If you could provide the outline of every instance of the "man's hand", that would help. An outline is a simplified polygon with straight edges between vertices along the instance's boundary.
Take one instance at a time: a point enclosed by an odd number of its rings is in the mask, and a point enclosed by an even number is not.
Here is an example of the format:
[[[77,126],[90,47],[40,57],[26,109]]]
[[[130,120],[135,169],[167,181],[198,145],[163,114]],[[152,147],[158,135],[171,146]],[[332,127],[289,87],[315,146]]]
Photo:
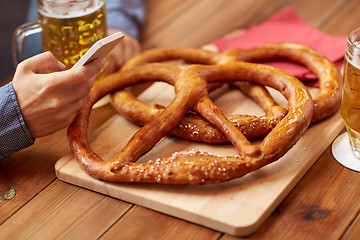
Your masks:
[[[102,68],[104,63],[103,59],[98,59],[84,66],[78,68],[66,70],[64,65],[56,60],[54,56],[49,52],[45,52],[21,62],[18,66],[13,79],[13,86],[25,121],[30,133],[33,138],[44,136],[62,129],[68,126],[74,118],[76,111],[89,101],[89,93],[95,81],[95,76]]]

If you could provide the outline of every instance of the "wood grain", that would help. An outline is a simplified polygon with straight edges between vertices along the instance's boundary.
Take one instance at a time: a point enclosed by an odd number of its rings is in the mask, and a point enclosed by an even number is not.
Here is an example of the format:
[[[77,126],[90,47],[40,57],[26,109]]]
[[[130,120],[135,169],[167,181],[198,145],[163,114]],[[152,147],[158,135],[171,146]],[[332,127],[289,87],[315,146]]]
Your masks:
[[[166,215],[138,206],[134,206],[133,208],[108,231],[100,238],[101,240],[108,239],[116,239],[121,232],[122,239],[131,239],[135,240],[140,239],[179,239],[216,240],[222,235],[220,233],[176,218]],[[141,225],[142,231],[138,231],[139,226]]]
[[[55,181],[54,164],[60,156],[69,151],[64,131],[42,139],[37,139],[35,145],[0,162],[0,232],[3,237],[11,231],[12,238],[19,238],[17,234],[22,235],[20,226],[25,226],[23,237],[38,239],[53,231],[60,236],[68,236],[73,233],[78,239],[85,239],[86,233],[90,223],[97,228],[95,236],[110,237],[116,236],[121,239],[134,239],[134,236],[154,236],[158,239],[175,239],[183,237],[191,239],[215,239],[223,235],[222,239],[240,239],[196,225],[150,210],[138,206],[123,214],[113,211],[118,218],[108,217],[107,224],[103,224],[80,210],[84,208],[76,202],[93,202],[92,198],[100,196],[105,199],[112,199],[116,203],[120,201],[82,189],[74,192],[75,186]],[[231,1],[232,4],[220,4],[213,0],[146,0],[148,11],[146,22],[141,31],[141,41],[144,49],[157,46],[200,46],[213,40],[234,29],[246,29],[255,24],[259,24],[288,4],[304,21],[324,32],[335,35],[345,35],[358,26],[360,21],[358,13],[359,9],[357,0],[305,0],[301,1],[291,0],[268,1],[262,0],[253,0]],[[313,166],[273,213],[255,233],[246,239],[339,239],[358,239],[360,226],[359,211],[356,206],[360,205],[357,189],[360,183],[357,174],[339,165],[334,159],[328,147],[321,157]],[[94,112],[90,121],[94,130],[115,113],[109,105],[101,110]],[[66,215],[71,219],[77,218],[75,226],[69,233]],[[94,207],[90,215],[101,216],[102,209]],[[14,188],[15,194],[9,200],[3,197]],[[60,218],[54,231],[52,225],[56,222],[47,216]],[[59,205],[74,212],[67,213],[60,210]],[[177,236],[171,229],[180,229]],[[36,213],[40,211],[41,215],[36,219]],[[79,194],[87,200],[78,199]],[[45,206],[48,213],[41,211]],[[143,216],[150,216],[145,221]],[[51,219],[48,223],[42,221]],[[67,196],[66,200],[61,196]],[[132,231],[126,231],[128,227]],[[42,233],[43,229],[48,233]],[[59,198],[62,203],[58,203]]]
[[[141,40],[143,48],[146,49],[155,47],[184,46],[188,46],[199,47],[213,41],[226,34],[237,29],[246,27],[243,23],[248,22],[260,9],[263,10],[262,5],[269,0],[258,0],[254,1],[250,0],[241,1],[235,0],[220,1],[214,0],[199,0],[197,1],[187,1],[180,5],[179,9],[174,12],[170,11],[162,16],[162,19],[172,19],[172,21],[167,21],[166,24],[158,24],[161,26],[153,30],[150,28],[148,32],[145,30],[146,35]],[[144,28],[148,29],[146,23]],[[172,17],[176,14],[176,18]],[[179,15],[178,10],[181,11]]]
[[[11,219],[7,221],[0,226],[0,236],[4,239],[30,239],[34,238],[39,239],[92,239],[98,237],[103,233],[103,229],[109,227],[129,209],[131,205],[114,199],[105,197],[96,193],[72,186],[56,180],[18,212],[13,215]]]

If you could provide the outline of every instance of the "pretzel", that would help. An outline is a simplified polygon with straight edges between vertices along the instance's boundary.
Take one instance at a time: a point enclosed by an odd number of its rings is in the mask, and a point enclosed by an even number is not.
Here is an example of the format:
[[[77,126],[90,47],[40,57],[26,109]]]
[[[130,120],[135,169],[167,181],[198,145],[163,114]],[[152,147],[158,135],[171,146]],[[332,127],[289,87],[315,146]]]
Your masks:
[[[250,50],[232,49],[229,50],[224,53],[225,57],[220,62],[242,61],[255,62],[266,61],[280,59],[289,60],[303,65],[307,67],[318,76],[320,85],[319,90],[319,95],[314,98],[314,105],[315,105],[312,123],[318,122],[331,116],[339,109],[341,102],[342,78],[339,72],[333,64],[319,53],[305,45],[294,43],[284,43],[280,44],[270,44],[258,47]]]
[[[212,64],[218,64],[239,61],[248,61],[255,62],[279,59],[289,60],[306,66],[318,76],[320,84],[319,95],[314,100],[315,108],[312,123],[314,123],[329,117],[339,109],[341,98],[341,77],[334,65],[317,52],[304,45],[292,43],[285,43],[281,44],[270,44],[249,50],[231,49],[222,54],[201,49],[181,47],[182,48],[168,48],[148,50],[130,60],[123,66],[123,70],[130,69],[137,66],[151,62],[159,62],[180,59],[193,63]],[[253,138],[266,135],[286,114],[286,110],[277,105],[265,88],[251,84],[239,83],[232,83],[256,100],[258,104],[262,107],[266,114],[260,117],[245,115],[232,115],[227,117],[234,125],[240,129],[247,138]],[[112,104],[117,111],[128,119],[133,121],[142,126],[154,118],[165,108],[160,105],[151,106],[136,99],[127,91],[123,90],[112,95]],[[177,128],[173,130],[172,135],[186,139],[200,142],[217,143],[223,143],[229,141],[217,128],[205,121],[200,117],[193,113],[189,113],[180,124]]]
[[[68,138],[72,152],[82,169],[93,177],[109,181],[124,182],[137,182],[171,184],[200,184],[222,182],[237,178],[279,159],[294,145],[309,125],[313,114],[313,101],[306,87],[296,79],[280,70],[266,65],[252,63],[239,62],[223,65],[204,66],[200,65],[193,65],[180,72],[177,68],[173,68],[159,64],[149,64],[137,67],[131,70],[123,71],[110,75],[96,82],[90,93],[91,97],[89,103],[78,112],[68,129]],[[89,115],[93,104],[100,98],[109,92],[143,82],[164,81],[174,85],[175,91],[175,97],[159,116],[148,123],[136,132],[117,157],[110,161],[105,161],[93,152],[88,141],[87,132]],[[288,101],[288,113],[280,122],[263,140],[259,145],[252,145],[225,117],[217,107],[207,100],[208,90],[208,84],[216,81],[227,82],[245,80],[272,87],[280,91]],[[138,158],[149,150],[163,137],[179,124],[185,115],[195,104],[199,113],[207,120],[223,131],[239,152],[240,156],[227,156],[223,157],[195,151],[176,153],[169,157],[150,161],[143,163],[135,163]]]

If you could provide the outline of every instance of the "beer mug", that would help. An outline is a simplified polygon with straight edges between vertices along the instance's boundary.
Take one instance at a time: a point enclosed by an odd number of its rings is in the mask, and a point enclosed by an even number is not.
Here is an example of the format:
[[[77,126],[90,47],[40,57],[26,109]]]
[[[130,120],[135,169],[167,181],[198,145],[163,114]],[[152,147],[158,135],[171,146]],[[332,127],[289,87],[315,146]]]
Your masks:
[[[360,27],[351,32],[348,36],[348,41],[345,55],[344,64],[344,75],[343,90],[341,108],[341,114],[344,121],[346,127],[349,140],[352,150],[356,158],[360,159]]]
[[[105,4],[105,0],[38,0],[37,6],[39,17],[38,21],[32,23],[28,23],[21,26],[15,31],[13,39],[13,58],[15,66],[22,60],[23,50],[23,42],[26,36],[41,32],[42,44],[43,50],[52,52],[57,59],[65,65],[67,69],[72,67],[95,42],[107,35],[107,30]]]

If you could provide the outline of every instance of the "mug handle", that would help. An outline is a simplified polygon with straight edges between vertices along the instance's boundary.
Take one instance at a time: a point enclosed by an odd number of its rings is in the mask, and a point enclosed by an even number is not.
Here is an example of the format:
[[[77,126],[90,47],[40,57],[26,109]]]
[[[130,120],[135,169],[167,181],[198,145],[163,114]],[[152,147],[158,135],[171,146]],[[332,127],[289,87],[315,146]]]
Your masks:
[[[25,24],[19,26],[15,31],[13,35],[12,42],[12,53],[13,61],[15,68],[23,59],[22,60],[23,48],[23,42],[26,37],[34,34],[39,33],[42,31],[39,20],[37,20],[37,21],[29,23],[25,23]]]

